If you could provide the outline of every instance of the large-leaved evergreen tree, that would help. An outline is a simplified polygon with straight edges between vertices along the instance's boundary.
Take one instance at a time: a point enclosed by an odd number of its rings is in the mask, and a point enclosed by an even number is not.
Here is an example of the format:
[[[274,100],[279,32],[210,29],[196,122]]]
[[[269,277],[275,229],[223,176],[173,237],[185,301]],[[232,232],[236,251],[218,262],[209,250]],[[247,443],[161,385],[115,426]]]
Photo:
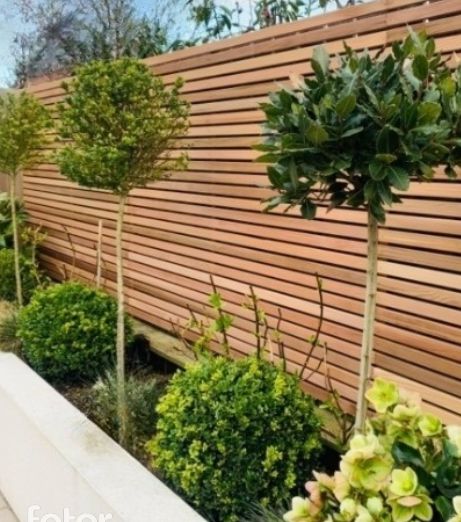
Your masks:
[[[296,81],[295,90],[284,89],[272,95],[269,102],[262,107],[266,115],[268,138],[257,148],[265,153],[259,160],[270,163],[268,174],[272,186],[279,194],[268,201],[268,209],[281,205],[298,206],[304,219],[314,219],[319,204],[332,209],[343,206],[365,209],[368,226],[368,259],[364,324],[361,357],[360,380],[356,428],[362,429],[366,415],[366,386],[371,375],[377,288],[378,225],[385,222],[388,206],[401,202],[402,192],[409,190],[411,181],[431,181],[438,166],[443,166],[445,174],[451,178],[456,176],[455,167],[461,163],[461,70],[451,70],[436,49],[434,40],[424,35],[411,32],[404,42],[394,44],[391,50],[374,56],[366,52],[359,55],[347,46],[338,67],[334,67],[325,48],[316,48],[311,61],[314,76]]]

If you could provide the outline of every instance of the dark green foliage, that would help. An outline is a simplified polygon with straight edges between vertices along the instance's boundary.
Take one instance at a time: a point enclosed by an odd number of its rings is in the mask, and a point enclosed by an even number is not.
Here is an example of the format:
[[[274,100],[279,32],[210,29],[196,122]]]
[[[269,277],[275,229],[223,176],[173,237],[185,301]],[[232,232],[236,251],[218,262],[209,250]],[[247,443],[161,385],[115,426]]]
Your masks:
[[[11,249],[0,249],[0,300],[14,302],[16,299],[16,286],[14,264],[14,251]],[[32,260],[22,255],[20,257],[20,270],[23,288],[23,298],[25,302],[28,302],[37,288],[41,285],[40,274],[37,269]]]
[[[137,456],[142,457],[145,453],[145,443],[154,435],[157,416],[156,407],[159,397],[159,386],[154,378],[141,375],[129,375],[125,383],[128,414],[128,431],[125,449]],[[105,431],[113,438],[117,438],[119,430],[119,424],[117,414],[117,378],[115,372],[108,372],[105,377],[101,377],[92,388],[91,397],[91,418]]]
[[[9,197],[7,193],[0,193],[0,249],[5,248],[13,248],[13,228],[11,216],[11,206]],[[25,220],[26,216],[23,206],[18,200],[16,206],[18,225],[20,229]]]
[[[169,171],[184,167],[185,155],[175,159],[171,153],[177,138],[185,134],[187,129],[188,106],[179,98],[179,90],[183,83],[179,78],[170,89],[166,89],[161,78],[152,75],[147,66],[134,59],[123,59],[107,62],[92,62],[77,69],[76,76],[72,83],[63,85],[69,95],[59,107],[61,120],[61,138],[73,140],[57,154],[57,161],[64,176],[84,186],[109,190],[120,195],[127,195],[131,189],[164,177]]]
[[[304,218],[314,219],[318,202],[327,200],[332,208],[344,205],[367,208],[380,223],[385,221],[385,207],[399,201],[401,192],[408,190],[411,177],[420,181],[432,179],[435,166],[446,165],[445,172],[450,178],[455,176],[454,167],[461,163],[461,72],[449,70],[435,50],[434,40],[412,32],[405,41],[393,44],[392,53],[377,60],[366,53],[359,55],[346,46],[339,69],[330,71],[330,55],[322,48],[317,48],[311,62],[316,77],[296,81],[296,92],[285,89],[272,95],[269,103],[263,104],[269,136],[264,144],[257,146],[264,154],[258,161],[273,163],[268,169],[269,182],[279,195],[269,200],[267,210],[282,204],[299,207]]]
[[[279,505],[297,484],[297,478],[309,476],[316,452],[320,449],[319,437],[320,423],[315,414],[313,400],[301,390],[298,378],[267,362],[254,357],[233,361],[220,357],[206,356],[174,376],[157,409],[159,416],[156,436],[149,445],[155,467],[198,509],[214,520],[225,522],[238,521],[252,504]]]
[[[31,302],[19,314],[19,334],[23,341],[23,352],[30,365],[40,374],[51,381],[73,381],[95,379],[115,362],[115,345],[117,304],[109,295],[76,282],[70,282],[59,285],[55,285],[35,294]],[[130,333],[130,323],[126,322],[128,333]]]

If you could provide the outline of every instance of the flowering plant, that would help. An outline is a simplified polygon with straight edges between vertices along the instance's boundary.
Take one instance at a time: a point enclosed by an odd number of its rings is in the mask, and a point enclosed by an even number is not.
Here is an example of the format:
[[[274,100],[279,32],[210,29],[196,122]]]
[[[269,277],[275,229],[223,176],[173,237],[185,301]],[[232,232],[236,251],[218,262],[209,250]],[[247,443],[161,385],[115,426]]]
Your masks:
[[[339,470],[332,476],[321,473],[314,473],[315,480],[306,483],[309,498],[295,497],[292,502],[292,510],[285,514],[284,521],[289,522],[407,522],[416,521],[461,522],[461,426],[445,426],[435,415],[423,412],[419,396],[401,390],[393,383],[377,378],[373,385],[367,393],[367,397],[378,414],[368,421],[364,433],[358,433],[351,439],[348,451],[342,456]]]

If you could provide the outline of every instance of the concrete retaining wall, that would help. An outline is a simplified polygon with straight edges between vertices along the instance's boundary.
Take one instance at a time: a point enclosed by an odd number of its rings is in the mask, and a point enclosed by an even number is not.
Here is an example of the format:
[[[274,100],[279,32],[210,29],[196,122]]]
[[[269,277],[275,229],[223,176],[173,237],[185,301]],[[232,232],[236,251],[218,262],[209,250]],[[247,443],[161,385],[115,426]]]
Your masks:
[[[0,354],[0,488],[21,522],[205,522],[199,515],[52,388],[24,363],[13,354]]]

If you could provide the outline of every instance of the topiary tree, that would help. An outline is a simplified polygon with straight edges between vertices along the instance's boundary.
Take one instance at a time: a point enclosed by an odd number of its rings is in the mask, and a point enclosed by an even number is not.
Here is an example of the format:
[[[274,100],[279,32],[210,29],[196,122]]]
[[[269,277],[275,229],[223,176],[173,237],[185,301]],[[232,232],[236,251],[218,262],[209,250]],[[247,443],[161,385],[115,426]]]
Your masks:
[[[171,89],[167,89],[160,78],[153,76],[145,65],[133,59],[123,59],[109,62],[100,61],[85,65],[78,69],[74,81],[63,85],[68,97],[59,107],[61,120],[60,134],[64,140],[70,140],[57,156],[57,161],[64,176],[86,187],[109,190],[117,196],[119,201],[116,234],[116,247],[118,314],[117,340],[118,408],[120,420],[120,442],[124,443],[126,431],[124,325],[123,255],[122,240],[124,213],[128,195],[132,189],[162,178],[170,171],[185,168],[186,156],[171,153],[177,139],[185,134],[187,127],[188,106],[178,95],[183,82],[178,78]]]
[[[356,428],[363,427],[366,415],[366,387],[371,371],[377,286],[378,223],[384,223],[388,205],[400,202],[401,192],[409,189],[411,179],[425,181],[432,180],[436,166],[445,165],[445,175],[451,178],[456,176],[454,168],[461,163],[461,74],[459,70],[452,72],[436,51],[434,40],[424,35],[411,32],[404,42],[393,44],[392,52],[374,57],[366,52],[359,56],[346,46],[338,68],[331,71],[330,57],[324,48],[316,48],[311,63],[315,76],[296,82],[296,92],[285,89],[271,95],[270,102],[262,105],[267,119],[268,138],[258,149],[265,152],[258,161],[273,163],[267,170],[271,186],[280,193],[268,201],[268,210],[283,204],[300,207],[303,218],[314,219],[319,203],[327,201],[329,209],[344,206],[366,209],[368,225],[368,256],[366,296]]]
[[[16,185],[18,176],[21,171],[35,166],[44,160],[43,149],[48,142],[47,131],[52,125],[52,121],[46,108],[42,105],[32,96],[24,92],[17,94],[8,93],[0,98],[0,171],[8,175],[10,184],[10,204],[15,260],[16,295],[19,307],[23,306],[23,300],[20,267],[19,239],[16,197]]]

